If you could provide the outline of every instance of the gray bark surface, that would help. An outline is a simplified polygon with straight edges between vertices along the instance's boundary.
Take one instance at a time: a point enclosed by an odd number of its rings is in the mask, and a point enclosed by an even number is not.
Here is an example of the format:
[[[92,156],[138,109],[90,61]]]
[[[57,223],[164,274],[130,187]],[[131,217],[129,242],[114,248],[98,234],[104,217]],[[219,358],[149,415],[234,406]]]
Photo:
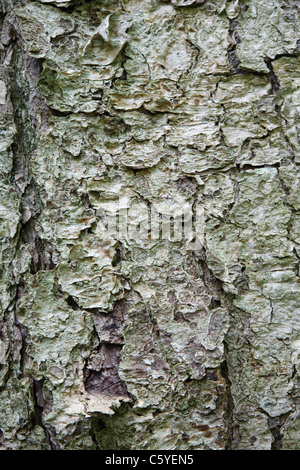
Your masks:
[[[300,449],[299,387],[300,359],[299,257],[300,69],[300,6],[297,0],[95,0],[1,0],[0,93],[0,222],[1,243],[0,380],[0,449],[174,449],[178,450],[227,449]],[[138,228],[154,204],[203,207],[203,243],[191,251],[183,240],[130,237],[119,238],[105,230],[108,215],[120,200],[128,212],[131,226]]]

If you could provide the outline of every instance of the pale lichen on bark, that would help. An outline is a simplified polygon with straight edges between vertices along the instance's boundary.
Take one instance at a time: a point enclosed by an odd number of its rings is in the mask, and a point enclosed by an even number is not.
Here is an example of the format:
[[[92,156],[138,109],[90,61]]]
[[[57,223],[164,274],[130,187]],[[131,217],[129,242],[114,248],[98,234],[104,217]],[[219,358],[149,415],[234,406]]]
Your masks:
[[[296,0],[96,0],[1,0],[0,131],[1,314],[0,319],[0,446],[4,449],[299,449],[299,365],[300,361],[299,288],[299,211],[300,9]],[[103,209],[111,207],[120,197],[126,200],[135,220],[137,203],[148,207],[164,202],[205,207],[204,247],[188,251],[183,241],[118,239],[103,231]]]

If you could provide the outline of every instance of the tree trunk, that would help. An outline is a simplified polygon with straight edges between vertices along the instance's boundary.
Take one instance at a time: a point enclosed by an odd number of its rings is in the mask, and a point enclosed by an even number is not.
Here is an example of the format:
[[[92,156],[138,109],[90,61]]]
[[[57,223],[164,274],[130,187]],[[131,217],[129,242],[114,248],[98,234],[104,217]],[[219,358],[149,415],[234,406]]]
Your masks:
[[[1,144],[0,162],[1,284],[0,350],[0,446],[4,449],[189,449],[300,449],[299,388],[300,355],[299,292],[299,179],[300,147],[298,130],[300,106],[300,9],[297,0],[92,0],[1,0],[1,66],[0,70]]]

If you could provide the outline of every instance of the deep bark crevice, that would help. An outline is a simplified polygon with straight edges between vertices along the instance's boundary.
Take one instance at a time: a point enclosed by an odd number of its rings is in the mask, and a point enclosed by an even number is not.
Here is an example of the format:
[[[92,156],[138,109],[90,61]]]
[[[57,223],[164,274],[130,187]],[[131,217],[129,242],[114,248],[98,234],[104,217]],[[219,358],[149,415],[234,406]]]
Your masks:
[[[32,378],[30,382],[31,384],[31,391],[33,399],[34,407],[34,413],[32,417],[32,426],[38,425],[43,429],[46,438],[51,450],[60,450],[60,447],[56,439],[56,433],[54,427],[48,424],[45,424],[43,416],[44,409],[46,404],[43,393],[43,387],[44,379],[38,380]]]

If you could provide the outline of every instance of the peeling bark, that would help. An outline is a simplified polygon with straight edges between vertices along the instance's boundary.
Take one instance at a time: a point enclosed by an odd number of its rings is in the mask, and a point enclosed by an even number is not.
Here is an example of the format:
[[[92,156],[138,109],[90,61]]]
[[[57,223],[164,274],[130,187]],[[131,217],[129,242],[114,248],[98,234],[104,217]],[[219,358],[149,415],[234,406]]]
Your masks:
[[[1,0],[0,95],[0,221],[1,243],[0,386],[0,448],[5,449],[158,449],[195,450],[212,449],[299,449],[299,359],[300,355],[299,296],[299,203],[300,14],[297,0],[148,0],[98,0]],[[194,217],[200,205],[204,212],[202,243],[191,251],[184,239],[174,240],[176,217],[171,218],[169,237],[154,238],[144,223],[154,206],[190,207]],[[131,231],[124,236],[107,231],[119,201],[127,213]],[[161,216],[161,230],[167,229]]]

